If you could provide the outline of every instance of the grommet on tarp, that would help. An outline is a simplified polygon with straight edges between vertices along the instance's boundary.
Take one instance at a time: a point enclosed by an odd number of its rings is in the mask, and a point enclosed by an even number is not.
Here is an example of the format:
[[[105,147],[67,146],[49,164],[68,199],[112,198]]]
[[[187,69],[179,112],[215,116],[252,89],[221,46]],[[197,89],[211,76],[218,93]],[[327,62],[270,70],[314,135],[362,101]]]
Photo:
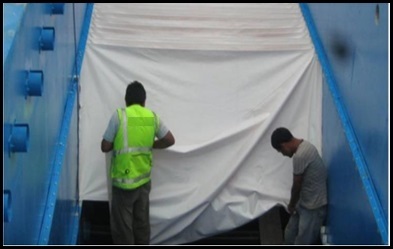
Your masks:
[[[39,70],[29,70],[31,71],[27,71],[26,84],[26,96],[42,96],[43,86],[43,82],[44,78],[43,76],[43,72]]]
[[[55,29],[51,27],[43,27],[41,30],[41,34],[39,40],[39,45],[41,50],[52,50],[54,49],[55,33]]]
[[[63,14],[64,12],[64,7],[65,3],[51,3],[51,6],[52,14]]]
[[[28,148],[29,138],[29,128],[28,124],[13,124],[11,127],[11,131],[9,141],[8,140],[9,146],[9,155],[10,157],[10,153],[23,152],[27,152]]]
[[[11,195],[11,191],[9,190],[3,190],[3,218],[4,222],[8,222],[7,223],[11,221],[12,217],[11,200],[12,202]]]

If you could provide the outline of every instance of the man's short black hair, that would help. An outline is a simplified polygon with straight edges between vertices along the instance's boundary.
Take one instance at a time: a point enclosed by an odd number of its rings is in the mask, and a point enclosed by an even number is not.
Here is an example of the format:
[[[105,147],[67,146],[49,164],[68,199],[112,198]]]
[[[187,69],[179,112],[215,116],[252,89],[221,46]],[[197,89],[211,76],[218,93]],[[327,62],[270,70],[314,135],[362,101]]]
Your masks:
[[[288,142],[293,139],[293,135],[291,133],[287,128],[281,127],[279,128],[278,128],[272,133],[271,137],[271,141],[272,147],[276,149],[276,150],[280,150],[281,148],[281,144],[287,142]]]
[[[125,97],[126,105],[129,106],[133,104],[138,104],[143,105],[146,99],[146,92],[143,86],[140,82],[136,81],[133,81],[127,86],[126,93]]]

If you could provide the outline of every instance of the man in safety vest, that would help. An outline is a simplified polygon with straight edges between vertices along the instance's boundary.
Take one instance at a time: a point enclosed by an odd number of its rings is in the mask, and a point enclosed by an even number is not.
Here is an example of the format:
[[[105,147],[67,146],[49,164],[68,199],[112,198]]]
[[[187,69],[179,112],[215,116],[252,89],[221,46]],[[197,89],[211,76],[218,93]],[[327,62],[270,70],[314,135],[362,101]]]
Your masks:
[[[114,244],[149,244],[150,240],[149,195],[151,185],[150,180],[150,176],[152,165],[152,148],[162,149],[172,146],[175,142],[173,135],[154,112],[144,107],[146,98],[146,93],[142,83],[135,81],[128,85],[125,96],[126,108],[119,108],[113,114],[103,137],[101,144],[101,148],[102,152],[108,152],[113,150],[112,162],[110,171],[112,182],[111,223],[111,231]]]

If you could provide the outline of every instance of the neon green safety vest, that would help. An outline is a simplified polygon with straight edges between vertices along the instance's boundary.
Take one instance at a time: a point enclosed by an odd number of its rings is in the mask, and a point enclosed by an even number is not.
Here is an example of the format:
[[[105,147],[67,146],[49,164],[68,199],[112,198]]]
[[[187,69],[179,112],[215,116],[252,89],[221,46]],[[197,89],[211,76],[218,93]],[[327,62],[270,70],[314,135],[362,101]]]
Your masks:
[[[158,120],[153,112],[148,109],[136,104],[125,108],[125,109],[117,109],[119,120],[119,128],[115,137],[111,169],[112,184],[117,187],[124,189],[134,189],[150,181],[150,176],[152,165],[152,147],[154,142],[156,130],[158,126]]]

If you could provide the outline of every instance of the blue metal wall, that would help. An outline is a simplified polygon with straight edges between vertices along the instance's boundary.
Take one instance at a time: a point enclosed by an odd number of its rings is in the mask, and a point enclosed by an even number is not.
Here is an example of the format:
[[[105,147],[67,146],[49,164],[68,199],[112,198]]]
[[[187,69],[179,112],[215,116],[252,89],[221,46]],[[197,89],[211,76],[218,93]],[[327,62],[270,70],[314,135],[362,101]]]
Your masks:
[[[78,142],[77,135],[76,82],[72,76],[80,70],[82,56],[78,48],[85,41],[80,37],[88,5],[67,3],[63,7],[63,12],[58,14],[53,13],[53,4],[35,3],[28,3],[19,11],[5,16],[4,28],[15,27],[11,35],[3,40],[5,51],[3,58],[4,66],[4,116],[3,120],[4,148],[3,152],[4,168],[4,183],[3,190],[11,192],[11,203],[3,208],[3,218],[8,217],[9,221],[3,220],[4,230],[4,244],[75,244],[78,226],[79,206],[77,183],[77,154]],[[29,128],[28,145],[27,152],[11,153],[9,143],[10,136],[14,130],[10,127],[16,124],[27,124]],[[25,96],[26,73],[30,70],[41,70],[43,74],[42,96]],[[54,29],[54,50],[41,50],[39,41],[42,27],[49,27]],[[5,11],[12,9],[12,4],[5,4]],[[79,61],[78,69],[74,61]],[[8,34],[5,29],[4,34]]]
[[[375,3],[363,4],[315,4],[302,5],[304,11],[308,6],[311,13],[310,17],[305,16],[309,26],[315,25],[314,30],[310,29],[311,34],[324,70],[325,78],[323,93],[323,158],[329,168],[329,211],[327,224],[330,244],[388,244],[388,238],[388,175],[388,41],[388,5]],[[320,47],[316,44],[318,39],[322,42]]]

